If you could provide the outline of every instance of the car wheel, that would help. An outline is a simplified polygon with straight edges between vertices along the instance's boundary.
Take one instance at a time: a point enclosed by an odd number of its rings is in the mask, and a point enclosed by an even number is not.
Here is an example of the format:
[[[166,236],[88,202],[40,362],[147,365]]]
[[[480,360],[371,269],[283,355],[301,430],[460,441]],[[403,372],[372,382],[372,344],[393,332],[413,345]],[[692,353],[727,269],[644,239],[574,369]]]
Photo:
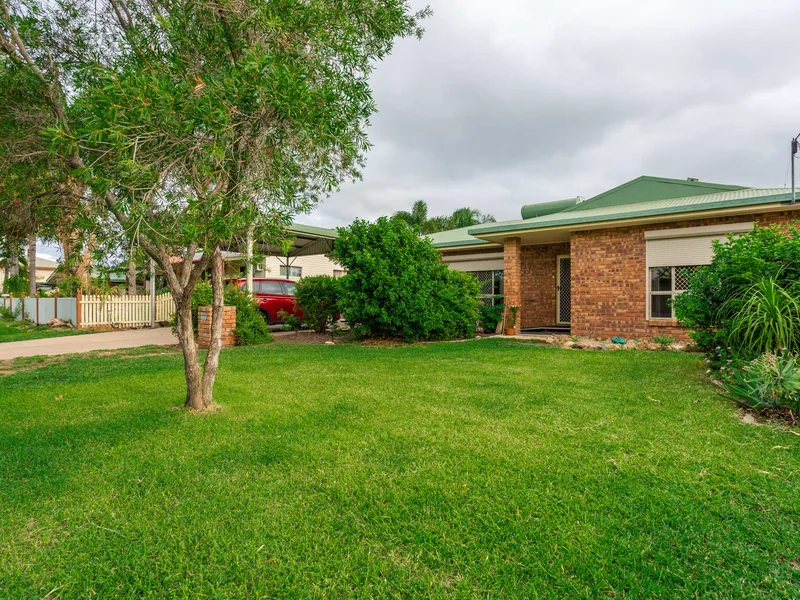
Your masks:
[[[265,322],[268,326],[272,325],[268,312],[264,310],[261,310],[261,315]]]

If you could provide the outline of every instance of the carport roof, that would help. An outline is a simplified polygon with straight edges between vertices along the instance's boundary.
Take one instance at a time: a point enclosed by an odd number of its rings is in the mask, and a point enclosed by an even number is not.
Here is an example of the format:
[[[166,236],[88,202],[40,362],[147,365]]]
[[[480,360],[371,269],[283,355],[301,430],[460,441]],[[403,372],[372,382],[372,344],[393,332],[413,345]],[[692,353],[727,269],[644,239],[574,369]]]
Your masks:
[[[294,237],[288,253],[289,258],[294,257],[327,254],[333,250],[333,244],[338,235],[337,230],[301,224],[293,224],[285,231]],[[280,245],[257,242],[256,243],[264,254],[284,257],[288,255]]]

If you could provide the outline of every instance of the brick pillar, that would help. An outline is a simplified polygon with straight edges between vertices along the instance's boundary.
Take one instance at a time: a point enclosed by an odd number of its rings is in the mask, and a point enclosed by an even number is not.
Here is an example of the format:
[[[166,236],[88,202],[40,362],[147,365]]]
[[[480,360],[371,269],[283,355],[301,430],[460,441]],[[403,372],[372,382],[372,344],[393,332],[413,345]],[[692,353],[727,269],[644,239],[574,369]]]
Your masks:
[[[212,306],[200,306],[198,309],[198,346],[205,349],[210,348],[212,319]],[[233,330],[236,325],[236,306],[225,306],[223,310],[222,346],[236,346],[236,339]]]
[[[515,306],[521,306],[521,240],[517,237],[509,237],[504,239],[504,289],[505,303],[506,307]],[[522,317],[520,308],[517,318],[516,331],[520,332]]]

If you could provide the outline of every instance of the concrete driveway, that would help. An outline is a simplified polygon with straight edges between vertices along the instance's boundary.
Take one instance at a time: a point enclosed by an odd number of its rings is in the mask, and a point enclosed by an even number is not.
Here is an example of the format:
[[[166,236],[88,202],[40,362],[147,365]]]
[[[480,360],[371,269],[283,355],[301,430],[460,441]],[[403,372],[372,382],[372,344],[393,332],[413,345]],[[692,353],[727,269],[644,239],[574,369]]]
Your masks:
[[[109,350],[138,347],[150,345],[178,345],[178,340],[172,333],[170,328],[165,327],[154,329],[124,330],[93,334],[34,340],[0,343],[0,360],[7,360],[15,358],[42,355],[49,356],[76,353],[82,353],[98,350]]]

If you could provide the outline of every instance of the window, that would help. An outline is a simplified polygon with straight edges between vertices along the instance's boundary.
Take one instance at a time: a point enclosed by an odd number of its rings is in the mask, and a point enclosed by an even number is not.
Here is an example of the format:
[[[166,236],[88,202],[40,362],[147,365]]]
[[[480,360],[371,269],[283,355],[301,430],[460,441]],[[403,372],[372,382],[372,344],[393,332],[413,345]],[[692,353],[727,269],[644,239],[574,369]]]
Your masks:
[[[298,278],[302,277],[302,267],[290,266],[289,269],[290,277],[294,278]],[[287,277],[287,267],[284,265],[280,267],[280,276]]]
[[[478,299],[485,304],[494,304],[494,296],[503,295],[503,290],[504,270],[488,270],[486,271],[471,271],[471,273],[477,280],[480,287]]]
[[[284,293],[280,282],[274,281],[257,281],[253,283],[254,292],[257,294],[281,295]]]
[[[296,294],[296,285],[293,283],[285,283],[281,284],[283,285],[285,295],[291,296],[295,296]]]
[[[336,278],[340,278],[344,276],[345,275],[345,271],[343,270],[333,270],[333,277]]]
[[[650,269],[650,319],[671,319],[675,317],[672,307],[672,299],[678,294],[686,290],[692,275],[698,266],[681,266],[677,267],[654,267]]]

